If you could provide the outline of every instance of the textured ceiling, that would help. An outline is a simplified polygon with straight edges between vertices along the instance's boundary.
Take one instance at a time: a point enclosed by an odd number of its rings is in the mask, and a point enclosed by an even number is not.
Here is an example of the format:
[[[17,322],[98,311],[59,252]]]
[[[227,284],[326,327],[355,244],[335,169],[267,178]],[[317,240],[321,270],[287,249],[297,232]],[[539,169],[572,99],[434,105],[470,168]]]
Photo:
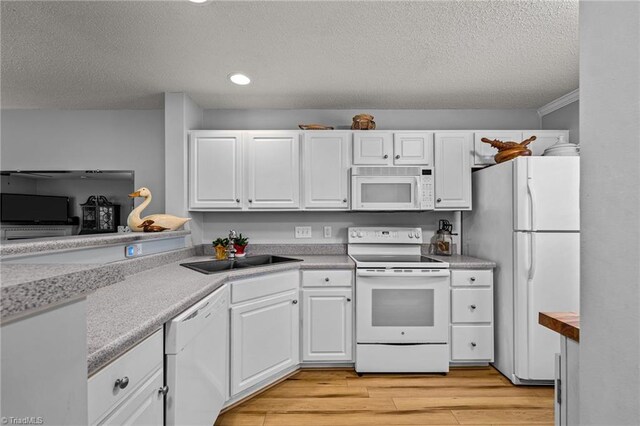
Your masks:
[[[186,92],[204,108],[536,108],[578,87],[578,1],[533,1],[275,2],[215,1],[200,6],[183,1],[114,2],[1,1],[1,99],[3,108],[161,108],[165,91]],[[245,88],[230,84],[226,75],[237,71],[247,73],[254,82]]]

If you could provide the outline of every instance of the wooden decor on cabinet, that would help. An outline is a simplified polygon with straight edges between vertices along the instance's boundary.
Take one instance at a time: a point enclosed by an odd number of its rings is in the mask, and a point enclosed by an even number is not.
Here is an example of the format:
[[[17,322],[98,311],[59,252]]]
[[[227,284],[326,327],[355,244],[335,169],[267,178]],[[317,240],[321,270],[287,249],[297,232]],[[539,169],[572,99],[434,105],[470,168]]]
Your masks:
[[[374,120],[374,116],[367,114],[359,114],[354,116],[352,120],[353,120],[351,128],[353,130],[373,130],[376,128],[376,124]]]
[[[519,143],[511,141],[505,142],[496,139],[492,140],[487,138],[482,138],[481,141],[489,144],[494,148],[498,149],[498,153],[494,157],[496,163],[501,163],[515,158],[521,156],[532,156],[532,151],[527,146],[538,138],[535,135]]]

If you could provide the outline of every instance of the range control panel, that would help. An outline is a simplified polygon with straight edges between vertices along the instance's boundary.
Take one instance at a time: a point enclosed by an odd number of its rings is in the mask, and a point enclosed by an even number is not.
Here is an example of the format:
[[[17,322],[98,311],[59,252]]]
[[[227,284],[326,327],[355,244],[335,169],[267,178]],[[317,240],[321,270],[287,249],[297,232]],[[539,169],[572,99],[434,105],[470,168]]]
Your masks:
[[[396,227],[381,228],[375,227],[350,227],[348,230],[348,242],[351,244],[361,243],[378,244],[420,244],[423,242],[422,233],[422,229],[418,227],[414,228]]]

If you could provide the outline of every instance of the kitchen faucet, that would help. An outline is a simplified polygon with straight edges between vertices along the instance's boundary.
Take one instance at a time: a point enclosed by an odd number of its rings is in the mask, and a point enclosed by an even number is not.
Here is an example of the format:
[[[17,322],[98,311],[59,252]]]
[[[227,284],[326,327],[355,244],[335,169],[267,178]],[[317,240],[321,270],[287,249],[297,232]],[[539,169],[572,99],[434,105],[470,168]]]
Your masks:
[[[237,238],[237,234],[235,230],[234,231],[233,229],[229,231],[228,241],[229,240],[226,250],[228,259],[235,259],[236,250],[234,246],[234,243]]]

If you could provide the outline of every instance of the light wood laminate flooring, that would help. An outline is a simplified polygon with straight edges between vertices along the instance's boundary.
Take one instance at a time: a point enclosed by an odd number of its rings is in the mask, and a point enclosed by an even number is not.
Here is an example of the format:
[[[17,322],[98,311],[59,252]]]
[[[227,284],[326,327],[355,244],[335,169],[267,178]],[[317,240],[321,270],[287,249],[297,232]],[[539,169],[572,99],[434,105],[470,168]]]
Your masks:
[[[352,370],[303,370],[271,388],[221,415],[215,425],[220,426],[238,425],[249,426],[306,426],[443,425],[459,424],[468,425],[500,425],[553,424],[554,416],[553,387],[514,386],[492,367],[452,368],[447,376],[436,375],[392,374],[366,374],[361,378]]]

